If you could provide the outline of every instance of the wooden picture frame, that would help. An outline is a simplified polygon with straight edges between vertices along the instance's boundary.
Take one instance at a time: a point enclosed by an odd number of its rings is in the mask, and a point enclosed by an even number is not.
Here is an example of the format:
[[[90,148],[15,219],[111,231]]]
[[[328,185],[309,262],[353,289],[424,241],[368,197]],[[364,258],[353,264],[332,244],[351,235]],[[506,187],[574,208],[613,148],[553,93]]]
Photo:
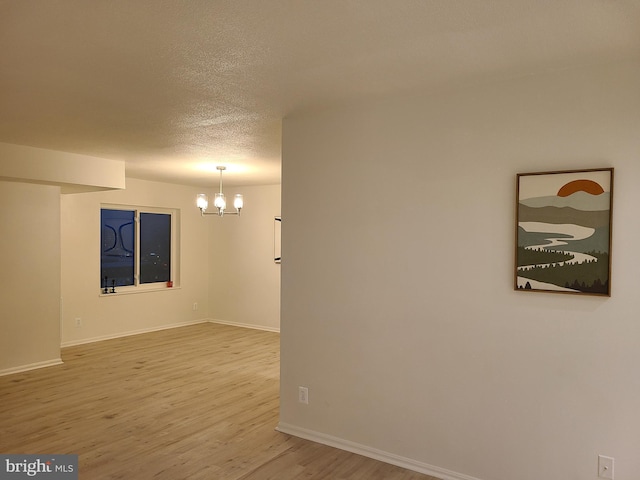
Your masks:
[[[611,246],[612,230],[613,168],[573,170],[516,174],[516,211],[514,288],[518,291],[535,291],[589,295],[611,296]]]

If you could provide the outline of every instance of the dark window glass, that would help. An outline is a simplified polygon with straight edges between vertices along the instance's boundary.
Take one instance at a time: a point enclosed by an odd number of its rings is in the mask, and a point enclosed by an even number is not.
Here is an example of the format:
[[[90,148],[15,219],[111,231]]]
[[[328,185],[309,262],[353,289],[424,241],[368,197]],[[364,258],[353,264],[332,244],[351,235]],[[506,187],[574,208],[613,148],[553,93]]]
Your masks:
[[[171,215],[167,214],[145,213],[140,213],[140,282],[143,283],[165,282],[171,280]]]
[[[101,209],[101,287],[112,287],[115,279],[115,286],[134,285],[134,257],[135,235],[134,211],[124,210]]]

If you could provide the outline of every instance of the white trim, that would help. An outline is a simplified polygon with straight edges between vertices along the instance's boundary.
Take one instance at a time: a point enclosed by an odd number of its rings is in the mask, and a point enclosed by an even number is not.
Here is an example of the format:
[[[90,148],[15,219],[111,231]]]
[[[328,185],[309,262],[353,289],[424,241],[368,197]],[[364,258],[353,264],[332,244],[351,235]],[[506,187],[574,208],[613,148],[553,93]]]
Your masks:
[[[125,332],[118,333],[84,339],[68,341],[61,344],[62,348],[96,342],[118,338],[125,337],[147,333],[192,325],[203,323],[207,323],[209,319],[201,319],[193,321],[182,322],[166,325]]]
[[[2,370],[0,370],[0,376],[10,375],[23,372],[42,368],[64,364],[61,358],[57,358],[55,359],[49,360],[10,368]]]
[[[481,480],[474,477],[417,461],[412,459],[376,449],[371,447],[296,426],[280,422],[276,428],[277,431],[333,447],[407,469],[432,476],[444,480]]]
[[[267,331],[277,333],[281,332],[279,328],[270,327],[238,323],[212,319],[201,319],[193,321],[182,322],[166,325],[106,335],[77,340],[73,340],[61,343],[61,348],[74,346],[102,341],[147,333],[198,324],[205,323],[214,323],[238,327]],[[41,368],[62,364],[62,360],[60,358],[51,360],[0,370],[0,376],[8,375]]]
[[[219,324],[239,327],[259,330],[277,333],[280,333],[280,327],[271,327],[259,325],[242,323],[215,319],[210,319],[209,322]]]
[[[101,278],[99,291],[100,297],[107,297],[116,294],[135,293],[139,293],[151,291],[163,291],[170,288],[166,286],[166,282],[157,282],[145,284],[140,283],[141,273],[141,259],[140,242],[142,233],[141,232],[141,214],[158,214],[169,215],[171,219],[170,238],[171,242],[170,253],[171,251],[170,279],[177,288],[180,284],[180,209],[168,207],[158,207],[124,204],[101,203],[100,208],[100,214],[102,219],[102,210],[116,210],[129,212],[133,212],[135,225],[134,234],[134,259],[133,284],[124,286],[115,286],[118,290],[111,294],[104,294],[104,286]]]
[[[156,282],[158,283],[145,284],[137,287],[129,286],[115,287],[120,289],[113,293],[104,294],[102,289],[98,296],[103,298],[114,297],[114,298],[123,295],[140,294],[154,292],[161,292],[173,290],[179,290],[182,288],[179,286],[167,287],[166,282]]]

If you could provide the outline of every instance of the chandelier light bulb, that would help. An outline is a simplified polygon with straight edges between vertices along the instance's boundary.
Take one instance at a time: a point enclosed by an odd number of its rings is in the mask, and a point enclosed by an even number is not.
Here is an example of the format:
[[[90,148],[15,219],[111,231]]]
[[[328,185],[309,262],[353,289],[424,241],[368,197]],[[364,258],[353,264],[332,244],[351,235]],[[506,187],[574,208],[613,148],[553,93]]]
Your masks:
[[[197,197],[196,203],[198,208],[202,210],[206,210],[208,207],[208,198],[206,194],[198,194]]]
[[[238,211],[239,210],[243,208],[243,195],[241,194],[236,194],[234,197],[234,209],[235,207]]]
[[[226,199],[224,194],[222,193],[216,193],[215,196],[214,202],[214,206],[219,209],[224,210],[226,207]]]

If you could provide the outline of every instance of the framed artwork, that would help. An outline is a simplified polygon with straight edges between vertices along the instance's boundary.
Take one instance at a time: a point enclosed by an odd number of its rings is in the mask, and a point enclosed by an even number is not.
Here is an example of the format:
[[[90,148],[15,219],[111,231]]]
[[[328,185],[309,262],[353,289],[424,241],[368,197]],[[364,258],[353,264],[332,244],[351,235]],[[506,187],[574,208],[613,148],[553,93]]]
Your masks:
[[[276,216],[274,219],[274,261],[277,265],[281,263],[281,224],[282,220],[280,216]]]
[[[611,244],[612,220],[613,168],[598,169],[531,173],[518,174],[516,190],[516,239],[514,288],[519,291],[539,291],[588,295],[611,295]]]

